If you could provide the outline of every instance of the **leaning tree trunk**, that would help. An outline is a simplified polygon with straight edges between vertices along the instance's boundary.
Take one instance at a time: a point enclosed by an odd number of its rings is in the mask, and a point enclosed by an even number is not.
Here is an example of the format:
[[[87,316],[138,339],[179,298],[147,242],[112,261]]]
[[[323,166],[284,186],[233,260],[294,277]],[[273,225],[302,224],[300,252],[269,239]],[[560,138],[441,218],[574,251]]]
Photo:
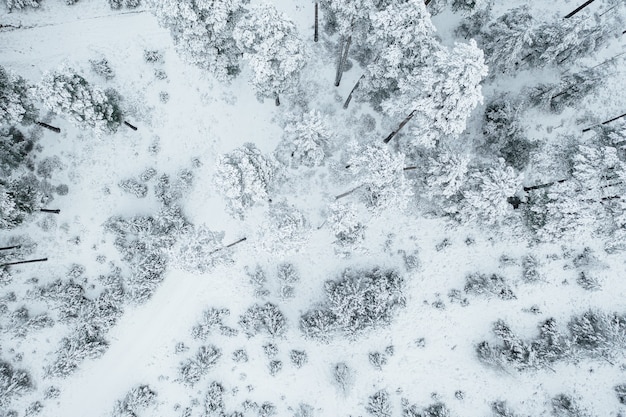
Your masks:
[[[605,125],[624,117],[626,117],[626,113],[625,113],[618,116],[603,122],[584,129],[582,131],[583,133],[589,131],[595,127],[602,125]]]
[[[139,130],[138,129],[138,128],[127,121],[124,121],[123,124],[135,131]]]
[[[38,210],[41,212],[57,214],[60,214],[60,209],[47,209],[43,208]]]
[[[539,189],[547,188],[555,184],[560,183],[567,181],[567,179],[560,179],[562,180],[558,180],[547,183],[532,186],[524,187],[522,189],[526,192]]]
[[[24,264],[31,263],[40,262],[44,262],[48,260],[48,258],[40,258],[42,259],[37,259],[21,261],[10,262],[8,263],[0,264],[0,267],[4,267],[14,265]]]
[[[417,112],[417,110],[413,110],[400,124],[397,129],[391,132],[388,137],[383,140],[385,144],[390,142],[398,133],[414,116]]]
[[[343,106],[344,109],[347,109],[352,98],[353,94],[355,91],[359,86],[361,81],[364,77],[366,75],[362,75],[357,81],[356,83],[350,92]]]
[[[279,95],[277,94],[275,94],[275,104],[276,106],[280,106],[280,102]]]
[[[46,123],[40,121],[36,121],[35,124],[36,124],[47,129],[52,131],[56,133],[60,133],[61,131],[61,129],[57,127],[52,126]]]
[[[425,0],[425,6],[428,6],[431,1],[432,0]]]
[[[319,6],[317,0],[315,3],[315,12],[314,31],[314,42],[318,42],[318,10]]]
[[[341,46],[340,48],[337,68],[335,82],[335,87],[339,87],[344,70],[352,40],[352,36],[348,36],[345,40],[342,38]]]
[[[0,251],[6,250],[17,249],[21,248],[21,245],[12,245],[14,246],[0,247]]]
[[[579,12],[590,4],[596,0],[589,0],[574,10],[564,17],[566,19],[570,18]]]

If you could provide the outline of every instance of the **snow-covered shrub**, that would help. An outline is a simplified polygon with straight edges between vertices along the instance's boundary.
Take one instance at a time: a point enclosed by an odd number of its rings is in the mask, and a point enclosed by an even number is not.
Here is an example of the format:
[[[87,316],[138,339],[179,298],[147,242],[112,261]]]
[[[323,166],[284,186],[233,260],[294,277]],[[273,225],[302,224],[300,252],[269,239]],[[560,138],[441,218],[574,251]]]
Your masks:
[[[310,235],[310,225],[303,213],[295,207],[285,202],[272,203],[269,208],[268,219],[263,228],[263,240],[262,245],[268,252],[276,254],[284,254],[297,251],[301,248],[308,242]]]
[[[171,205],[175,202],[182,198],[185,192],[189,190],[193,183],[193,174],[189,169],[184,169],[179,171],[173,180],[169,175],[164,174],[159,177],[155,185],[154,192],[157,199],[167,206]]]
[[[457,37],[466,39],[477,38],[479,34],[483,31],[486,24],[491,21],[491,5],[487,3],[487,6],[480,8],[470,15],[464,18],[454,32]]]
[[[209,385],[208,389],[204,398],[204,417],[222,417],[226,415],[225,410],[225,405],[223,397],[225,389],[221,384],[216,381],[212,381]]]
[[[225,309],[209,308],[203,312],[201,321],[192,328],[192,337],[203,341],[206,340],[213,330],[217,329],[223,326],[223,318],[230,316],[230,309]]]
[[[9,323],[5,330],[10,331],[17,337],[23,338],[32,331],[38,330],[47,327],[51,327],[54,325],[54,321],[46,312],[35,316],[31,316],[28,310],[24,305],[10,314],[9,319]]]
[[[204,273],[213,269],[216,265],[225,264],[232,262],[232,249],[227,247],[222,243],[225,232],[217,232],[209,230],[206,226],[202,226],[196,227],[192,226],[187,228],[179,237],[177,241],[171,249],[173,265],[186,271],[198,274]]]
[[[71,122],[81,129],[92,128],[98,133],[114,133],[122,122],[122,113],[118,103],[119,95],[112,90],[103,90],[97,87],[93,87],[80,75],[72,68],[64,66],[55,71],[46,73],[36,89],[46,108],[58,114],[66,114]]]
[[[305,364],[308,362],[308,356],[306,352],[302,350],[291,350],[289,356],[290,354],[290,359],[292,363],[296,368],[300,368]]]
[[[25,221],[26,217],[42,205],[47,200],[41,189],[41,184],[34,175],[25,175],[14,179],[0,179],[0,229],[12,229]]]
[[[106,58],[102,58],[98,60],[94,59],[89,61],[92,71],[103,78],[108,81],[115,78],[115,73],[111,66]]]
[[[334,333],[341,332],[352,338],[373,327],[389,324],[399,308],[404,306],[405,302],[403,291],[404,279],[394,270],[382,270],[378,267],[371,270],[358,270],[346,269],[338,281],[327,281],[324,286],[326,297],[326,301],[321,309],[309,311],[301,317],[300,328],[306,336],[325,341]]]
[[[559,394],[553,398],[551,402],[552,408],[552,415],[555,417],[592,417],[592,414],[580,407],[578,405],[572,396],[564,394]]]
[[[146,184],[140,182],[133,178],[129,178],[119,182],[118,185],[124,192],[135,195],[138,198],[145,198],[148,192],[148,188]]]
[[[151,389],[148,385],[140,385],[129,390],[123,399],[116,402],[112,415],[112,417],[137,417],[143,414],[144,410],[152,405],[156,404],[157,393]]]
[[[277,306],[271,303],[267,303],[263,305],[256,304],[247,309],[245,313],[240,318],[239,323],[245,333],[250,337],[254,336],[262,332],[266,333],[272,337],[281,337],[286,331],[286,319],[284,315]]]
[[[389,393],[385,390],[381,390],[369,397],[366,409],[367,412],[374,417],[392,417],[392,409],[389,397]]]
[[[236,44],[233,33],[245,13],[244,7],[249,0],[231,0],[216,2],[198,2],[194,0],[151,0],[149,2],[161,26],[170,30],[177,52],[186,61],[207,70],[215,76],[218,80],[227,81],[231,80],[239,74],[242,51]]]
[[[126,8],[133,9],[139,7],[141,4],[141,0],[108,0],[110,7],[114,10],[118,10],[122,8],[124,5]]]
[[[366,227],[358,218],[356,207],[350,203],[346,204],[335,202],[330,205],[328,218],[329,226],[336,239],[335,242],[338,246],[351,248],[358,247],[365,237],[364,234]]]
[[[248,63],[252,69],[251,82],[256,91],[259,100],[266,98],[276,99],[276,103],[279,104],[279,97],[284,93],[293,92],[298,86],[301,71],[306,63],[307,55],[304,42],[300,38],[295,25],[287,16],[268,3],[253,6],[233,31],[233,38],[236,44],[243,53],[243,57]]]
[[[609,359],[622,352],[626,343],[626,317],[621,315],[604,313],[599,311],[589,310],[581,315],[573,317],[568,324],[568,328],[571,333],[571,341],[573,348],[582,354],[592,358],[599,357]]]
[[[249,281],[252,285],[254,289],[254,297],[260,298],[267,297],[270,293],[265,285],[267,282],[267,277],[265,272],[261,266],[257,265],[254,270],[245,266],[246,275],[249,277]]]
[[[445,212],[455,211],[460,197],[460,191],[467,180],[470,159],[468,155],[464,155],[444,150],[438,153],[433,157],[428,158],[426,169],[426,182],[425,193],[428,198],[436,200]]]
[[[387,145],[379,144],[360,146],[355,142],[351,142],[348,146],[347,152],[349,156],[347,163],[350,172],[354,178],[355,191],[371,210],[384,210],[392,208],[402,210],[407,204],[413,193],[410,181],[406,177],[404,173],[405,163],[405,156],[400,153],[393,153]]]
[[[270,343],[263,345],[263,349],[265,356],[269,359],[271,359],[277,356],[279,352],[277,346],[273,343]]]
[[[243,218],[246,210],[255,205],[268,201],[275,182],[279,174],[276,162],[272,159],[262,154],[260,150],[252,143],[247,143],[230,153],[219,156],[214,180],[218,191],[226,198],[228,211],[234,216]]]
[[[600,290],[602,286],[599,279],[594,273],[587,271],[580,271],[575,282],[584,289],[590,291],[595,291]]]
[[[313,417],[314,413],[314,408],[310,405],[304,403],[300,403],[293,415],[293,417]]]
[[[292,285],[296,283],[300,280],[300,275],[293,264],[284,262],[278,265],[277,272],[277,278],[280,284],[279,291],[279,296],[283,299],[289,299],[295,297],[295,287]]]
[[[274,376],[282,370],[283,365],[282,361],[278,360],[271,360],[268,366],[270,374],[270,375]]]
[[[324,161],[330,154],[330,147],[329,143],[331,136],[330,127],[328,123],[319,111],[312,110],[308,112],[293,114],[286,121],[283,130],[283,136],[275,151],[276,158],[284,164],[293,168],[297,168],[301,165],[307,167],[314,167],[322,165]]]
[[[602,85],[604,74],[600,71],[592,68],[576,73],[562,75],[559,83],[549,84],[543,83],[533,87],[527,91],[529,103],[544,108],[554,113],[560,113],[567,107],[572,107],[576,105]]]
[[[62,339],[60,343],[60,347],[57,351],[57,357],[53,362],[46,370],[47,375],[54,377],[66,377],[76,371],[81,363],[86,359],[95,359],[103,355],[107,349],[109,344],[98,332],[94,333],[80,328],[76,328],[71,335]]]
[[[614,387],[614,390],[619,401],[621,405],[626,405],[626,384],[619,384]]]
[[[464,290],[466,293],[476,295],[494,295],[501,299],[506,300],[515,299],[516,297],[506,281],[502,276],[495,274],[472,273],[472,274],[467,275]]]
[[[266,402],[262,403],[258,410],[258,416],[261,417],[270,417],[277,414],[276,406],[273,404],[269,402]]]
[[[37,111],[34,106],[29,87],[24,79],[0,66],[0,109],[3,109],[0,113],[0,126],[5,125],[14,125],[19,123],[26,124],[32,123],[37,115]],[[30,0],[36,6],[38,5],[38,1]],[[7,0],[10,4],[11,0]],[[9,3],[9,10],[11,6]]]
[[[185,384],[190,385],[195,385],[217,362],[222,355],[221,350],[213,345],[209,345],[207,346],[201,346],[196,354],[193,358],[190,358],[180,364],[179,371],[180,380]]]
[[[154,64],[159,63],[164,63],[164,56],[162,51],[158,50],[145,50],[144,53],[144,62]]]
[[[238,349],[232,352],[232,360],[237,363],[243,363],[248,361],[248,357],[247,352],[243,349]]]
[[[375,369],[382,370],[382,367],[387,364],[387,357],[384,353],[378,352],[371,352],[368,354],[368,358],[370,363]]]
[[[344,394],[347,393],[350,388],[354,382],[354,375],[352,369],[349,368],[346,363],[342,362],[334,364],[332,371],[333,371],[333,379],[334,383],[336,383],[338,387]]]
[[[34,149],[34,142],[26,138],[21,131],[14,127],[7,128],[0,128],[0,174],[8,178],[12,172],[22,166],[32,170],[32,162],[29,157],[29,153]]]
[[[530,254],[522,257],[522,269],[523,273],[522,276],[525,282],[535,282],[543,278],[539,271],[540,263],[536,256]]]
[[[33,389],[34,385],[30,375],[25,369],[16,369],[8,362],[0,360],[0,407],[4,408],[9,406],[10,401],[15,397],[18,397],[25,394]]]
[[[518,417],[518,415],[513,412],[509,407],[506,401],[496,401],[491,404],[491,409],[494,417]]]
[[[30,7],[33,8],[38,8],[42,0],[5,0],[6,5],[9,11],[10,12],[15,9],[19,10]]]

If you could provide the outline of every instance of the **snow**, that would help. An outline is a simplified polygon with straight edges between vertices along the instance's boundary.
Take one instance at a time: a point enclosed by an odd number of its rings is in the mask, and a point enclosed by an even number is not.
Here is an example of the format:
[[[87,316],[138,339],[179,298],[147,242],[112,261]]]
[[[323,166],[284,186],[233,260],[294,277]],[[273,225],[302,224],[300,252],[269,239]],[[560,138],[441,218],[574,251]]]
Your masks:
[[[552,369],[516,373],[494,370],[479,362],[474,349],[483,340],[495,342],[491,323],[502,318],[524,339],[536,336],[538,323],[553,316],[562,330],[571,316],[593,308],[624,313],[624,254],[605,254],[601,241],[582,233],[554,244],[535,244],[513,227],[489,228],[453,224],[430,213],[402,212],[393,204],[375,212],[361,209],[357,192],[338,201],[357,207],[355,216],[365,223],[364,239],[350,255],[334,243],[336,226],[327,221],[335,196],[357,185],[342,166],[349,141],[382,141],[394,123],[375,114],[376,127],[363,126],[361,115],[373,113],[368,105],[353,102],[347,111],[340,106],[362,72],[356,61],[338,89],[333,86],[335,53],[325,47],[326,37],[312,44],[313,2],[274,0],[275,6],[293,20],[310,50],[310,59],[301,76],[303,97],[285,96],[279,108],[270,100],[258,102],[247,69],[228,85],[179,59],[169,34],[145,6],[135,10],[111,11],[106,1],[83,0],[69,7],[61,0],[44,0],[40,9],[8,12],[0,5],[0,25],[21,25],[21,29],[0,28],[0,64],[36,84],[46,72],[68,62],[94,86],[115,88],[123,95],[128,120],[139,128],[136,132],[122,125],[115,134],[98,136],[88,130],[80,130],[61,116],[40,113],[41,119],[62,129],[61,135],[36,127],[28,128],[39,137],[36,161],[58,155],[63,167],[52,173],[52,185],[68,184],[69,195],[55,197],[48,207],[61,209],[60,215],[34,213],[30,223],[0,234],[0,247],[12,236],[27,235],[38,243],[33,257],[49,257],[46,263],[13,267],[13,283],[0,288],[0,299],[12,311],[25,304],[32,315],[47,311],[47,305],[31,296],[35,287],[65,277],[72,263],[85,265],[87,295],[95,296],[101,285],[96,277],[124,263],[114,245],[115,235],[104,232],[103,225],[110,216],[154,215],[160,207],[152,192],[158,176],[189,168],[195,179],[180,201],[186,216],[194,225],[225,233],[224,244],[248,238],[232,248],[234,262],[218,265],[202,274],[189,273],[170,263],[165,278],[151,298],[141,305],[125,304],[123,315],[105,337],[111,344],[101,358],[83,361],[78,371],[64,379],[44,377],[44,368],[52,363],[61,338],[68,335],[72,326],[60,323],[19,340],[0,330],[0,358],[31,372],[36,389],[10,403],[22,415],[30,403],[39,400],[45,405],[40,415],[47,417],[107,416],[131,388],[144,383],[157,392],[157,405],[143,414],[156,416],[183,415],[183,407],[193,406],[193,415],[202,415],[204,395],[211,380],[224,384],[226,411],[241,410],[244,399],[275,404],[279,416],[291,416],[300,403],[312,404],[315,415],[365,415],[368,397],[382,389],[389,391],[394,416],[401,415],[400,398],[423,407],[442,400],[456,416],[487,416],[493,401],[504,400],[520,415],[549,415],[550,400],[559,393],[569,393],[596,416],[615,416],[625,411],[614,396],[613,387],[624,382],[623,354],[617,362],[584,359],[576,363],[556,363]],[[330,127],[329,154],[320,167],[285,167],[288,178],[274,202],[295,208],[307,219],[309,228],[289,250],[277,250],[269,223],[269,203],[260,200],[242,219],[230,215],[215,179],[218,157],[251,142],[265,155],[271,155],[284,136],[281,123],[297,111],[322,112]],[[396,268],[405,276],[407,303],[390,325],[370,331],[355,341],[337,337],[327,344],[305,339],[297,326],[300,315],[324,302],[323,282],[338,278],[345,268],[373,268]],[[555,143],[589,125],[624,112],[623,69],[619,64],[603,86],[577,108],[556,115],[534,110],[524,114],[522,121],[530,139]],[[248,306],[275,302],[287,317],[288,334],[275,340],[266,335],[228,337],[215,330],[203,343],[191,337],[191,330],[209,306],[231,310],[224,324],[239,329],[237,322]],[[451,302],[447,294],[452,288],[463,290],[467,274],[476,272],[503,275],[517,297],[512,300],[467,295],[469,306]],[[194,355],[201,344],[215,344],[223,353],[217,365],[192,388],[177,381],[179,363]],[[484,86],[485,102],[504,91],[516,92],[538,80],[551,83],[560,77],[553,67],[502,76]],[[607,267],[593,271],[603,284],[600,291],[586,291],[575,283],[578,272],[571,259],[588,245]],[[494,17],[519,4],[530,4],[532,16],[549,21],[574,9],[578,2],[530,2],[519,0],[494,4]],[[280,299],[277,265],[291,261],[299,272],[294,298]],[[157,176],[148,182],[148,197],[140,199],[119,189],[118,182],[137,177],[148,168],[155,168]],[[445,46],[454,46],[452,29],[461,18],[447,10],[432,19]],[[522,280],[521,258],[532,253],[540,260],[543,279],[531,284]],[[333,365],[344,361],[354,373],[353,383],[344,394],[333,381]],[[266,272],[269,296],[258,298],[246,272],[259,266]],[[574,69],[598,63],[624,50],[618,38],[596,56],[579,60]],[[271,377],[262,345],[276,343],[284,368]],[[109,81],[91,71],[89,60],[106,57],[117,76]],[[394,345],[394,352],[380,371],[370,365],[367,354],[384,349]],[[289,361],[290,349],[306,350],[308,362],[299,370]],[[164,63],[145,63],[144,50],[162,50]],[[407,268],[401,251],[418,254],[419,268]],[[236,364],[231,358],[233,350],[245,348],[250,361]],[[478,133],[481,106],[469,122],[469,132]],[[547,180],[545,170],[525,176],[525,182]],[[48,386],[59,387],[59,398],[43,399]],[[18,301],[10,302],[1,298],[13,290]],[[510,266],[500,261],[502,254],[514,259]],[[167,103],[158,99],[161,91],[170,94]],[[533,304],[541,309],[538,315],[527,311]],[[162,70],[168,77],[159,80],[154,70]],[[176,353],[179,341],[190,349]],[[457,390],[464,391],[464,400],[454,398]],[[588,7],[598,12],[606,2]],[[406,175],[419,188],[420,179]],[[470,145],[456,144],[471,154]]]

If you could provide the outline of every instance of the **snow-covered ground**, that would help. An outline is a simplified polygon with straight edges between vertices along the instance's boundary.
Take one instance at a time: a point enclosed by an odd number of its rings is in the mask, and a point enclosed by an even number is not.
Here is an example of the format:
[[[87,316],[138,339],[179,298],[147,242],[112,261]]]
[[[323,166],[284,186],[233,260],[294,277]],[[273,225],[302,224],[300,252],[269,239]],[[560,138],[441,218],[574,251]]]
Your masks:
[[[626,410],[615,397],[614,386],[626,383],[623,351],[616,360],[586,359],[557,363],[550,368],[520,372],[497,370],[478,361],[475,346],[484,339],[497,344],[491,329],[495,320],[504,319],[523,340],[535,337],[540,323],[553,316],[564,330],[569,318],[591,308],[625,313],[624,254],[606,254],[600,239],[576,238],[551,244],[535,244],[514,229],[459,225],[418,210],[385,210],[375,215],[360,213],[367,221],[363,246],[346,257],[338,254],[326,219],[328,207],[350,184],[337,169],[348,140],[386,136],[391,123],[375,114],[376,128],[364,129],[362,116],[373,112],[367,105],[353,102],[347,111],[340,106],[361,73],[356,62],[337,89],[333,85],[335,60],[323,42],[312,43],[313,3],[288,0],[273,0],[294,21],[310,49],[310,58],[302,79],[309,107],[324,112],[332,124],[333,161],[319,169],[288,170],[289,179],[276,198],[299,207],[311,227],[309,240],[287,254],[265,249],[267,218],[265,207],[254,208],[244,220],[231,216],[214,180],[218,156],[250,142],[269,155],[281,140],[281,124],[293,104],[286,97],[279,108],[270,99],[260,104],[247,81],[249,68],[230,84],[221,83],[177,56],[171,37],[145,5],[133,10],[112,11],[104,0],[83,0],[70,7],[60,0],[45,0],[39,10],[0,12],[0,64],[36,84],[44,73],[68,62],[91,83],[120,91],[127,120],[138,127],[137,132],[122,126],[115,134],[100,136],[78,129],[59,116],[42,114],[43,120],[62,129],[60,135],[37,127],[28,128],[37,138],[36,162],[58,157],[59,167],[51,172],[51,184],[68,184],[69,194],[55,197],[49,208],[60,209],[60,215],[35,213],[24,226],[0,233],[0,247],[14,236],[26,236],[37,243],[33,257],[48,257],[45,263],[11,267],[13,282],[0,288],[1,315],[26,305],[33,316],[50,308],[34,296],[35,288],[66,278],[73,264],[85,266],[85,273],[77,278],[91,297],[103,288],[97,277],[117,266],[128,269],[114,245],[115,236],[102,227],[111,216],[155,215],[161,206],[153,194],[157,178],[148,180],[149,196],[141,200],[119,188],[118,183],[154,167],[158,176],[190,169],[195,181],[179,201],[189,222],[225,233],[224,244],[248,238],[233,248],[233,260],[199,275],[169,265],[163,281],[145,304],[125,303],[123,314],[105,337],[111,344],[100,358],[83,360],[78,370],[65,378],[45,376],[45,369],[53,363],[61,339],[71,333],[72,326],[59,322],[50,328],[30,332],[23,338],[15,337],[9,327],[0,330],[0,359],[31,373],[35,389],[14,399],[0,417],[25,414],[32,402],[41,401],[40,416],[61,417],[107,416],[131,388],[144,383],[157,393],[156,403],[138,415],[165,416],[204,415],[204,398],[211,380],[223,384],[226,412],[242,411],[245,400],[274,403],[278,416],[295,416],[300,404],[310,404],[314,416],[365,416],[369,396],[380,390],[389,391],[393,416],[402,415],[401,398],[421,407],[443,401],[454,417],[490,416],[492,401],[505,400],[518,415],[550,415],[551,399],[564,392],[595,416],[621,416]],[[327,344],[305,338],[299,328],[300,315],[324,302],[324,281],[338,278],[346,268],[365,269],[377,266],[399,270],[406,280],[406,304],[388,326],[379,327],[353,340],[337,336]],[[597,92],[577,108],[555,115],[528,113],[522,116],[530,138],[554,140],[625,112],[624,71],[620,66]],[[209,307],[230,309],[224,324],[235,329],[247,307],[267,302],[277,304],[287,319],[287,332],[281,337],[212,334],[202,344],[190,332]],[[468,273],[503,275],[516,297],[512,299],[464,294],[469,305],[450,300],[449,290],[464,290]],[[194,355],[201,344],[217,346],[223,355],[193,388],[179,381],[179,364]],[[485,102],[504,91],[517,92],[542,76],[548,81],[559,79],[555,69],[547,68],[495,79],[484,86]],[[533,2],[519,0],[496,3],[494,17],[519,4],[528,4],[536,17],[563,16],[579,4],[571,1]],[[576,284],[579,272],[572,259],[589,246],[602,265],[593,270],[603,287],[589,292]],[[282,262],[292,262],[300,274],[293,299],[280,298],[276,269]],[[432,19],[445,45],[454,43],[452,29],[462,17],[447,10]],[[540,262],[541,280],[530,284],[523,279],[522,259],[532,253]],[[581,69],[622,52],[621,37],[597,55],[576,62]],[[247,273],[259,266],[266,272],[268,295],[258,297]],[[116,75],[110,82],[91,71],[89,59],[107,58]],[[271,342],[279,348],[275,359],[283,362],[282,370],[271,376],[263,346]],[[347,363],[353,377],[344,391],[334,380],[333,369],[337,363]],[[368,355],[391,347],[393,351],[379,370],[371,364]],[[305,350],[309,361],[300,368],[291,365],[290,350]],[[162,64],[144,61],[145,50],[159,50],[165,55]],[[246,349],[248,362],[235,363],[231,355],[236,349]],[[400,251],[416,255],[420,266],[408,267]],[[469,123],[472,134],[479,130],[481,105]],[[50,385],[59,389],[59,396],[43,399]],[[166,103],[158,97],[163,91],[170,96]],[[525,178],[542,181],[529,172]],[[181,341],[189,349],[176,349]]]

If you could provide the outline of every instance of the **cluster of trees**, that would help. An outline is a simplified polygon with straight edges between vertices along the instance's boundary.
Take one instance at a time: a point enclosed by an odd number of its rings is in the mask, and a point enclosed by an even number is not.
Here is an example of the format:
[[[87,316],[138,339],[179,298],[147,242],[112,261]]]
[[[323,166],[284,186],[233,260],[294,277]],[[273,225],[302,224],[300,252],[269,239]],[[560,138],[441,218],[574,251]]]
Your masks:
[[[480,360],[489,365],[504,369],[514,369],[518,371],[547,368],[556,362],[568,361],[575,362],[582,358],[601,359],[610,360],[617,355],[621,354],[626,341],[626,319],[623,315],[606,313],[600,311],[590,310],[580,315],[573,317],[568,323],[566,332],[561,331],[555,319],[551,318],[539,324],[539,336],[531,340],[524,340],[517,336],[504,321],[500,320],[493,324],[493,332],[502,343],[494,346],[485,340],[477,345],[477,353]]]

